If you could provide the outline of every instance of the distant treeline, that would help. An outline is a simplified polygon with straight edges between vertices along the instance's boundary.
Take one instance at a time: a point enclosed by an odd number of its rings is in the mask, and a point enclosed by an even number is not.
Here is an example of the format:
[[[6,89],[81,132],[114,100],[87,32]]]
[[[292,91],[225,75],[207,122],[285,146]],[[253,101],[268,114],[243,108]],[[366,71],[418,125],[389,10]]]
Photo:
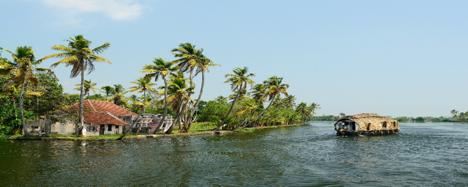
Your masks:
[[[468,122],[468,111],[466,112],[459,112],[455,110],[451,111],[452,116],[450,117],[446,117],[442,116],[438,117],[432,117],[428,116],[424,117],[408,117],[404,116],[398,117],[393,117],[400,122],[411,122],[415,123],[432,122]],[[329,115],[315,116],[311,119],[314,121],[336,121],[345,116],[347,116],[343,113],[338,114],[340,115]]]

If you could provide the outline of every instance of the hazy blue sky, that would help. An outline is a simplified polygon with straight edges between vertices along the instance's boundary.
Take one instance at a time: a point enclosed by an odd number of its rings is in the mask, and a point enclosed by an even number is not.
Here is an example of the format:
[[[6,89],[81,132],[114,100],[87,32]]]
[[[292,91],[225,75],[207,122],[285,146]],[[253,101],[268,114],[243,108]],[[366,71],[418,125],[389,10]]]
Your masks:
[[[171,58],[170,50],[182,42],[191,42],[205,49],[205,53],[221,66],[214,68],[207,76],[206,99],[228,94],[229,88],[224,82],[224,75],[235,67],[248,66],[259,82],[271,75],[283,76],[291,87],[289,91],[303,101],[320,103],[321,107],[319,114],[374,112],[387,115],[449,115],[450,109],[468,110],[468,1],[392,0],[384,1],[366,0],[324,0],[320,1],[306,0],[223,0],[51,0],[0,0],[0,46],[12,49],[19,45],[32,45],[39,57],[51,53],[50,47],[55,44],[65,44],[66,39],[77,34],[83,34],[96,44],[111,42],[112,46],[104,55],[113,61],[112,65],[98,65],[96,71],[87,77],[100,86],[121,83],[125,85],[141,76],[140,71],[143,65],[149,63],[156,57]],[[60,66],[56,71],[67,92],[76,92],[72,89],[79,79],[69,79],[69,69]],[[43,65],[50,65],[51,60]]]

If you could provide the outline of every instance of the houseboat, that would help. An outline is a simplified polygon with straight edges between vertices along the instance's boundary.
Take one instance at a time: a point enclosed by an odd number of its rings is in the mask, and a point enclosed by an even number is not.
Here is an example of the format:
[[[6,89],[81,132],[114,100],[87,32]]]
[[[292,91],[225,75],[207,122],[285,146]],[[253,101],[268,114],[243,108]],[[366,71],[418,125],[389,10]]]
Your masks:
[[[400,129],[399,122],[396,120],[388,117],[382,116],[372,113],[364,113],[362,114],[352,115],[343,117],[337,121],[334,125],[337,135],[341,136],[346,135],[378,135],[393,134],[398,133]]]

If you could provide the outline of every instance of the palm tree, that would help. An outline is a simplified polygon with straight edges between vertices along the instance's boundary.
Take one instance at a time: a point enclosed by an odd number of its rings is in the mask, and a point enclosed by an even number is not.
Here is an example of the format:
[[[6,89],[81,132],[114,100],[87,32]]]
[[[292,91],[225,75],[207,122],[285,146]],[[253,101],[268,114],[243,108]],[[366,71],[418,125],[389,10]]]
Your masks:
[[[272,77],[271,77],[266,81],[264,82],[266,89],[266,94],[270,103],[267,107],[266,110],[273,104],[277,97],[283,94],[284,95],[288,96],[288,92],[287,90],[289,87],[289,85],[282,83],[283,79],[283,78],[275,76]]]
[[[263,106],[263,102],[266,100],[267,96],[266,91],[266,86],[263,84],[256,84],[253,88],[252,94],[251,92],[253,98],[258,102],[259,102],[260,106],[264,107]]]
[[[265,96],[269,98],[268,99],[270,102],[268,106],[262,112],[259,116],[258,120],[260,120],[268,109],[269,109],[276,100],[278,96],[284,95],[288,96],[288,92],[287,90],[289,87],[289,85],[283,83],[283,78],[275,76],[268,78],[264,83],[263,83],[265,87]]]
[[[196,113],[198,109],[198,105],[200,101],[203,94],[205,83],[205,73],[210,70],[208,69],[211,67],[216,66],[216,65],[213,61],[206,57],[202,54],[202,58],[196,61],[196,71],[195,75],[199,75],[197,74],[201,73],[201,84],[198,97],[197,98],[195,102],[193,107],[193,111],[189,114],[189,118],[188,120],[189,124],[188,125],[190,129],[191,124],[194,120],[194,116]]]
[[[62,58],[59,61],[52,64],[52,68],[64,63],[65,66],[72,66],[71,75],[72,78],[76,77],[79,75],[81,76],[80,95],[80,100],[79,113],[80,123],[77,128],[77,134],[80,134],[80,130],[84,125],[84,81],[85,83],[84,74],[86,70],[89,74],[95,69],[94,62],[102,62],[111,63],[109,60],[98,55],[103,52],[110,47],[110,43],[105,43],[94,48],[90,48],[91,41],[87,40],[82,35],[78,35],[69,39],[67,46],[63,45],[55,45],[51,48],[59,53],[52,54],[45,57],[44,59],[53,58]]]
[[[155,84],[150,82],[152,81],[147,77],[142,77],[144,78],[140,78],[137,80],[131,83],[135,85],[129,88],[130,93],[131,92],[136,92],[143,93],[143,108],[142,112],[144,115],[145,111],[147,99],[147,91],[154,91],[154,88]]]
[[[197,99],[191,109],[193,112],[186,113],[186,121],[189,121],[188,128],[193,120],[192,116],[195,114],[197,106],[200,100],[203,93],[204,85],[204,79],[205,73],[209,67],[215,65],[212,61],[203,55],[203,49],[199,49],[194,45],[190,43],[181,43],[178,48],[173,49],[172,52],[176,58],[174,62],[181,72],[188,72],[189,76],[189,86],[194,90],[193,78],[202,72],[202,83],[199,95]],[[186,104],[190,104],[190,100],[186,103]],[[189,93],[189,97],[190,97],[192,93]]]
[[[34,54],[33,48],[26,46],[22,46],[17,48],[15,52],[7,50],[3,50],[12,55],[13,62],[3,62],[1,68],[1,73],[10,75],[9,84],[20,89],[19,102],[20,115],[21,119],[21,124],[23,128],[23,135],[25,135],[25,131],[24,124],[25,126],[24,107],[24,98],[29,84],[33,84],[35,85],[39,82],[35,75],[35,71],[44,70],[44,68],[37,68],[36,66],[42,62],[42,60],[36,60]]]
[[[189,74],[189,79],[190,85],[192,88],[193,80],[193,73],[200,61],[205,61],[206,59],[203,54],[203,49],[197,49],[196,46],[190,43],[181,43],[178,48],[173,49],[172,52],[177,59],[173,61],[177,66],[181,72],[188,72]]]
[[[114,87],[114,93],[113,100],[114,104],[121,106],[122,106],[126,105],[125,96],[125,92],[126,94],[125,88],[120,84],[115,84]]]
[[[254,75],[253,73],[249,73],[247,67],[242,67],[244,68],[235,68],[231,74],[227,74],[226,76],[227,80],[224,82],[229,83],[230,83],[231,87],[231,89],[236,95],[233,100],[229,109],[224,118],[223,122],[224,123],[220,125],[224,125],[224,124],[231,113],[237,100],[241,97],[246,93],[246,89],[248,85],[251,85],[255,82],[251,79],[255,76]]]
[[[104,86],[102,87],[101,88],[101,89],[104,93],[106,96],[106,100],[109,100],[109,96],[110,96],[115,93],[115,91],[113,87],[111,86]]]
[[[455,119],[458,117],[459,116],[457,116],[459,112],[457,110],[453,109],[452,111],[451,109],[452,118]]]
[[[83,85],[84,89],[84,94],[87,98],[88,97],[90,96],[90,92],[93,91],[93,92],[96,91],[96,83],[95,83],[90,80],[85,80]],[[75,90],[81,90],[81,84],[76,84],[75,86]]]
[[[167,87],[168,91],[168,96],[167,100],[168,104],[170,104],[172,108],[176,113],[175,122],[175,124],[179,124],[180,132],[184,133],[188,131],[187,127],[183,124],[184,122],[181,117],[181,115],[186,109],[187,105],[183,103],[188,103],[190,99],[190,93],[192,92],[192,88],[187,86],[186,81],[182,73],[178,73],[180,74],[174,75],[172,76],[170,82]],[[167,133],[171,133],[170,129]]]
[[[319,106],[318,104],[314,103],[310,104],[312,105],[307,106],[307,104],[302,102],[297,106],[295,111],[299,116],[302,122],[310,121],[313,118],[310,118],[314,115],[315,111]]]
[[[164,60],[163,58],[156,58],[153,62],[153,64],[145,65],[143,69],[144,74],[145,72],[145,77],[152,78],[154,77],[155,82],[158,81],[158,80],[160,76],[164,83],[164,113],[159,125],[157,126],[161,126],[165,120],[167,115],[167,107],[168,85],[167,78],[169,75],[173,75],[176,70],[172,63]]]

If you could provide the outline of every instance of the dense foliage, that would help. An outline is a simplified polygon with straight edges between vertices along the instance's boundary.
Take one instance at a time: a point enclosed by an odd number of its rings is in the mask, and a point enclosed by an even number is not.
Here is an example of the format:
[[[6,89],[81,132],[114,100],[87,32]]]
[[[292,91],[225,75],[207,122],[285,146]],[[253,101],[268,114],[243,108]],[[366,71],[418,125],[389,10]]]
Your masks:
[[[0,57],[0,134],[11,134],[20,133],[22,128],[22,121],[33,120],[40,118],[56,119],[70,115],[67,107],[76,103],[80,103],[80,112],[71,115],[77,122],[77,133],[83,122],[83,100],[88,99],[109,101],[138,113],[157,114],[163,114],[164,118],[169,115],[174,118],[176,127],[182,132],[188,132],[194,122],[198,122],[197,129],[205,129],[199,124],[207,124],[206,128],[229,129],[244,127],[283,125],[302,123],[310,120],[319,105],[302,103],[296,104],[295,99],[288,91],[289,85],[283,82],[283,78],[275,76],[271,77],[259,84],[254,84],[254,73],[249,72],[246,67],[236,68],[230,73],[226,75],[226,82],[231,86],[232,94],[207,101],[201,100],[204,92],[206,74],[213,67],[218,66],[204,54],[204,50],[189,43],[183,43],[171,50],[174,60],[167,60],[160,58],[155,58],[153,62],[142,67],[142,77],[132,82],[131,87],[127,89],[120,84],[100,86],[97,82],[85,79],[85,73],[91,73],[94,69],[94,62],[111,62],[98,55],[111,46],[108,42],[91,49],[91,42],[80,35],[68,39],[66,45],[55,45],[51,48],[57,52],[37,60],[31,47],[18,47],[15,52],[0,48],[6,54],[10,54],[11,58]],[[63,93],[63,89],[53,71],[49,69],[38,67],[40,63],[50,59],[56,60],[51,67],[63,65],[70,68],[71,77],[79,77],[81,82],[74,87],[80,94],[71,94]]]
[[[464,112],[460,112],[456,110],[452,110],[451,112],[453,121],[462,122],[468,122],[468,111]]]

